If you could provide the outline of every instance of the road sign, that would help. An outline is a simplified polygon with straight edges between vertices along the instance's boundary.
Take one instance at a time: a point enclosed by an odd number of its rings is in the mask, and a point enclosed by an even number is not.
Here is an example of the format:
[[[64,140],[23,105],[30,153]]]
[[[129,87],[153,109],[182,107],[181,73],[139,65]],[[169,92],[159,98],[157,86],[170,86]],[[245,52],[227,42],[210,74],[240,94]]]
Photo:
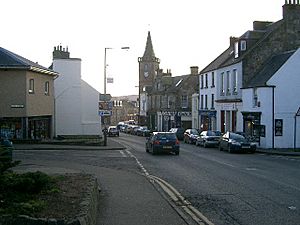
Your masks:
[[[299,107],[297,112],[296,115],[296,116],[300,116],[300,107]]]
[[[99,110],[98,112],[99,116],[111,116],[112,114],[112,112],[108,110]]]

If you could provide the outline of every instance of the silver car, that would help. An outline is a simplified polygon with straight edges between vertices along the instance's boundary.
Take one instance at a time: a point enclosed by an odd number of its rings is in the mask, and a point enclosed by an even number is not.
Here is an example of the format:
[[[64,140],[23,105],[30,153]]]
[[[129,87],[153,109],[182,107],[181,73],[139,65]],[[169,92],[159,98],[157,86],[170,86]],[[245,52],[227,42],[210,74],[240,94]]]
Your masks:
[[[196,146],[200,146],[200,145],[204,147],[205,148],[209,146],[218,146],[221,135],[221,132],[219,131],[214,131],[208,130],[206,131],[202,131],[196,141]]]

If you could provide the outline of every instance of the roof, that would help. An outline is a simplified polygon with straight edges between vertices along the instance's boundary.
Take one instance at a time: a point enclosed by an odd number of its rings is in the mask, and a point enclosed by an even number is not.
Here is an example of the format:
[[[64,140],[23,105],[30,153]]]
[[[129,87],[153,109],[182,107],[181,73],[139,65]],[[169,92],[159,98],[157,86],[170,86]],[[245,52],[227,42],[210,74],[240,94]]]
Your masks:
[[[286,62],[295,52],[295,50],[287,52],[271,57],[268,61],[267,59],[266,63],[262,66],[262,69],[257,73],[254,76],[245,87],[248,88],[252,87],[267,86],[267,81],[283,66]]]
[[[58,75],[58,73],[52,70],[42,66],[27,59],[14,53],[7,50],[1,47],[0,48],[0,69],[18,69],[29,70],[41,73],[52,75]]]

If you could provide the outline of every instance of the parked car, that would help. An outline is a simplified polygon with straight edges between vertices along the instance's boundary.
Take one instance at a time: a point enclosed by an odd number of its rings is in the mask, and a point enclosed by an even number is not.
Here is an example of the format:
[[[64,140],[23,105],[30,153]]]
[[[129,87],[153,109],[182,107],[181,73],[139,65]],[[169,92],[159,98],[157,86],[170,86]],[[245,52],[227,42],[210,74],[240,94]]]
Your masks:
[[[150,134],[150,130],[145,126],[140,127],[137,131],[137,135],[140,136],[149,137]]]
[[[176,134],[171,132],[154,132],[149,136],[151,137],[147,137],[145,146],[146,148],[146,152],[152,152],[153,155],[159,153],[174,153],[175,155],[179,155],[180,149],[180,143],[176,136]]]
[[[185,130],[184,135],[184,142],[187,143],[191,144],[195,144],[198,137],[199,137],[199,133],[197,129],[191,128],[193,129],[189,129]]]
[[[117,127],[118,126],[110,126],[109,125],[108,129],[107,133],[108,131],[108,136],[119,136],[119,131]]]
[[[201,145],[205,148],[209,146],[218,146],[221,135],[221,133],[220,131],[216,131],[209,130],[205,131],[202,131],[196,141],[196,146]]]
[[[8,162],[12,161],[12,154],[14,147],[13,148],[13,143],[5,136],[1,136],[0,139],[0,162]]]
[[[175,133],[178,139],[179,140],[183,140],[184,138],[184,130],[185,132],[184,128],[172,128],[168,131],[171,132]]]
[[[257,144],[249,142],[244,136],[231,132],[227,132],[220,138],[219,147],[219,151],[226,150],[230,153],[238,151],[245,152],[250,152],[254,153],[256,150],[256,145]]]

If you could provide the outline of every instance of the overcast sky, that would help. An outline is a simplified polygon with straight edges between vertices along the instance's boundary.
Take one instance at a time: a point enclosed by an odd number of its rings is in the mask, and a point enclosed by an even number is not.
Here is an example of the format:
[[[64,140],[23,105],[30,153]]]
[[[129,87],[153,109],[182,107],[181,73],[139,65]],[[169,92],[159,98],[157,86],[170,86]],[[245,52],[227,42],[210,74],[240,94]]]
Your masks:
[[[1,20],[0,46],[9,50],[41,65],[47,67],[51,66],[53,47],[61,44],[64,47],[68,46],[71,58],[82,58],[82,78],[103,94],[104,54],[104,47],[110,47],[115,49],[107,50],[107,77],[114,77],[114,84],[107,84],[107,92],[115,96],[138,94],[138,57],[142,57],[145,49],[147,34],[150,30],[155,54],[161,60],[160,68],[166,70],[171,69],[173,76],[189,74],[191,66],[199,66],[200,71],[229,46],[229,36],[240,36],[245,32],[252,29],[252,24],[254,20],[267,21],[277,21],[282,19],[282,5],[286,2],[282,0],[193,0],[65,0],[9,0],[1,2],[0,22]],[[120,47],[130,46],[130,50],[120,50]]]

